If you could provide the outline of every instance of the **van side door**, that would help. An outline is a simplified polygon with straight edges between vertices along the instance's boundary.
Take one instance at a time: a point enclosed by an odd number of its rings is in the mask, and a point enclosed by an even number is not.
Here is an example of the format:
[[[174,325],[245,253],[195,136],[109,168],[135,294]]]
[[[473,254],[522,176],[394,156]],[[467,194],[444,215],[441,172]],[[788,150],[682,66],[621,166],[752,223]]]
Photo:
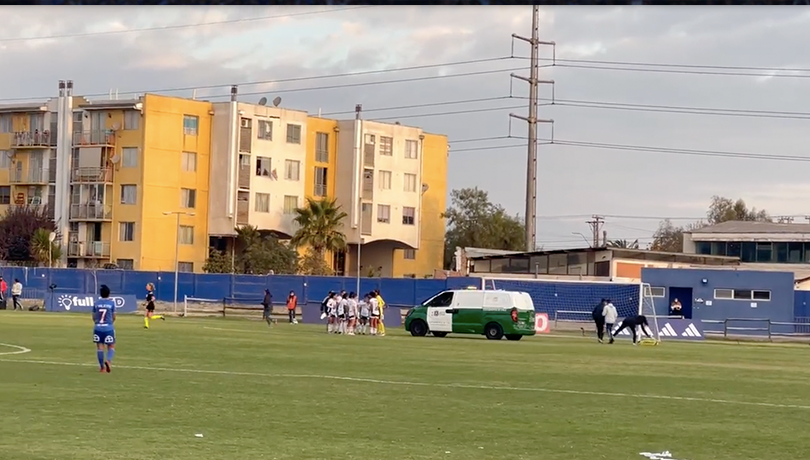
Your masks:
[[[453,333],[462,333],[483,334],[484,325],[482,324],[483,316],[482,306],[484,291],[467,291],[457,292],[453,301]]]
[[[439,294],[426,303],[428,330],[438,332],[453,332],[453,320],[452,305],[454,298],[454,294],[451,290]]]

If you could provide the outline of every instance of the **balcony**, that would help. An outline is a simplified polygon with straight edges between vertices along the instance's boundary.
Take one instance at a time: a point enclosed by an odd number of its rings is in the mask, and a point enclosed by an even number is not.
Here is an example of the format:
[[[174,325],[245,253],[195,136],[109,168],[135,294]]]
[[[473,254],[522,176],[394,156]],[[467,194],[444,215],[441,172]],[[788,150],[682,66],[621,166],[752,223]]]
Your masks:
[[[80,242],[73,241],[68,244],[68,257],[95,258],[109,258],[110,254],[110,244],[108,243],[98,241]]]
[[[112,130],[95,130],[78,132],[74,132],[73,137],[73,142],[74,146],[95,147],[111,147],[115,146],[115,134]]]
[[[374,174],[372,170],[365,170],[363,175],[362,192],[362,200],[373,201],[374,197],[374,182],[373,178]]]
[[[249,224],[249,201],[240,199],[237,202],[237,217],[236,219],[237,225],[245,225]]]
[[[30,168],[26,171],[18,169],[9,170],[9,181],[11,184],[24,185],[45,185],[52,181],[51,176],[55,182],[55,174],[52,174],[47,168]]]
[[[365,144],[364,149],[364,158],[363,162],[364,166],[373,168],[375,164],[375,144]]]
[[[362,203],[361,208],[361,235],[371,235],[372,231],[372,204],[368,203]]]
[[[112,221],[112,207],[107,205],[99,204],[97,205],[93,204],[71,204],[69,217],[71,220],[88,221]]]
[[[56,145],[56,136],[51,136],[50,132],[46,130],[42,131],[36,130],[32,132],[26,131],[14,132],[11,141],[11,147],[16,149],[25,148],[48,148]]]
[[[71,183],[113,183],[113,172],[112,168],[90,168],[86,167],[84,168],[73,168],[71,171]]]
[[[239,151],[249,153],[251,152],[252,142],[252,129],[249,127],[244,127],[244,126],[240,128]]]
[[[250,189],[251,166],[240,166],[238,174],[238,187],[242,189]]]

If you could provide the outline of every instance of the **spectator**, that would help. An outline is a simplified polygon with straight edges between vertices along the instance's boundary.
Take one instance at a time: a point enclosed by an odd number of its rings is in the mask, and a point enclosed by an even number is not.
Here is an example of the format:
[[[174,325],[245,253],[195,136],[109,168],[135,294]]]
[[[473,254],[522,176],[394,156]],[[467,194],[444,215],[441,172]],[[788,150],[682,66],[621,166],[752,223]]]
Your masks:
[[[608,300],[603,309],[602,314],[604,318],[605,325],[605,329],[610,337],[610,344],[614,343],[614,339],[612,333],[613,329],[618,317],[617,309],[616,308],[609,299]]]
[[[683,316],[682,310],[682,306],[680,302],[677,298],[675,298],[672,303],[670,309],[670,316]]]
[[[2,276],[0,276],[0,309],[4,310],[7,309],[7,296],[8,286],[6,282]]]
[[[19,299],[22,294],[23,286],[19,280],[15,278],[12,287],[11,291],[13,303],[13,310],[17,310],[18,306],[22,312],[23,307],[19,301]]]
[[[596,307],[595,306],[592,312],[592,317],[596,327],[597,335],[599,343],[603,342],[604,333],[605,319],[603,312],[605,305],[609,302],[603,298]]]
[[[289,322],[292,323],[297,323],[296,318],[297,298],[294,291],[291,291],[288,297],[286,305],[288,310]]]
[[[263,310],[263,318],[269,325],[271,321],[271,315],[272,295],[269,289],[265,289],[264,293],[264,297],[262,302]]]

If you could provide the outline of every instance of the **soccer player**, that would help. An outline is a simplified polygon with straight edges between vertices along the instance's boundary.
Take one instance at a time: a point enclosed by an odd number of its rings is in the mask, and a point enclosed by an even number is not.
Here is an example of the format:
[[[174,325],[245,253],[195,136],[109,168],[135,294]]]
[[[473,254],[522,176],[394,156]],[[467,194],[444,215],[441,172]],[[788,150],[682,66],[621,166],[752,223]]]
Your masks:
[[[598,305],[593,309],[592,313],[592,317],[594,321],[596,328],[598,340],[599,344],[603,342],[605,322],[604,314],[603,313],[604,307],[607,303],[607,299],[602,298]]]
[[[615,343],[612,334],[612,330],[614,326],[618,316],[617,309],[613,304],[608,298],[607,302],[603,308],[602,315],[604,318],[605,324],[605,328],[610,338],[610,344]]]
[[[375,291],[368,294],[369,299],[369,303],[371,312],[370,325],[370,334],[376,336],[378,331],[378,327],[380,323],[380,318],[381,312]]]
[[[359,302],[359,321],[360,325],[359,330],[360,334],[366,335],[368,333],[370,314],[370,297],[367,295],[365,295],[362,301]]]
[[[619,334],[623,329],[628,328],[631,330],[633,337],[633,344],[637,345],[638,336],[637,332],[637,328],[640,328],[644,335],[651,339],[652,338],[647,331],[649,325],[646,316],[641,315],[624,318],[618,329],[611,335],[611,344],[615,336]]]
[[[355,292],[350,292],[348,298],[348,309],[347,313],[348,321],[348,335],[355,335],[355,330],[357,321],[358,311],[358,307],[357,296]]]
[[[148,283],[146,287],[147,291],[146,300],[146,304],[145,325],[144,327],[148,329],[150,326],[150,319],[157,320],[155,319],[160,319],[165,321],[165,315],[154,315],[155,305],[154,286],[152,283]]]
[[[379,335],[381,336],[385,336],[384,314],[385,302],[381,296],[379,290],[374,290],[373,294],[378,304],[380,313],[378,321]]]
[[[327,332],[332,333],[336,332],[337,326],[337,298],[340,296],[336,296],[333,292],[328,299],[326,305],[326,310],[328,317],[328,321]]]
[[[100,367],[100,373],[111,373],[111,365],[115,352],[115,332],[114,328],[115,314],[115,303],[109,298],[110,294],[110,290],[108,286],[102,285],[99,291],[101,298],[96,301],[93,308],[93,320],[94,324],[93,337],[93,341],[96,345],[97,351],[97,357]],[[105,355],[105,345],[106,347],[106,358]]]
[[[340,299],[337,304],[337,332],[339,334],[346,334],[347,319],[348,301],[347,297],[344,292],[341,292]]]

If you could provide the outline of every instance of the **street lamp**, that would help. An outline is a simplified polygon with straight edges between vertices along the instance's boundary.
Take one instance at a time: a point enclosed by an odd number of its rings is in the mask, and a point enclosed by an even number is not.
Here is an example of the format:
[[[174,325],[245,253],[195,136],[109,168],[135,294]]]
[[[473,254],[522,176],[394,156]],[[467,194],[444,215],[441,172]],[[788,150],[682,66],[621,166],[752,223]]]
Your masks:
[[[174,311],[176,314],[178,307],[177,301],[178,299],[178,291],[179,269],[180,226],[180,216],[186,216],[193,217],[196,213],[181,211],[167,211],[162,213],[167,216],[172,215],[176,215],[176,235],[175,260],[174,283]]]

